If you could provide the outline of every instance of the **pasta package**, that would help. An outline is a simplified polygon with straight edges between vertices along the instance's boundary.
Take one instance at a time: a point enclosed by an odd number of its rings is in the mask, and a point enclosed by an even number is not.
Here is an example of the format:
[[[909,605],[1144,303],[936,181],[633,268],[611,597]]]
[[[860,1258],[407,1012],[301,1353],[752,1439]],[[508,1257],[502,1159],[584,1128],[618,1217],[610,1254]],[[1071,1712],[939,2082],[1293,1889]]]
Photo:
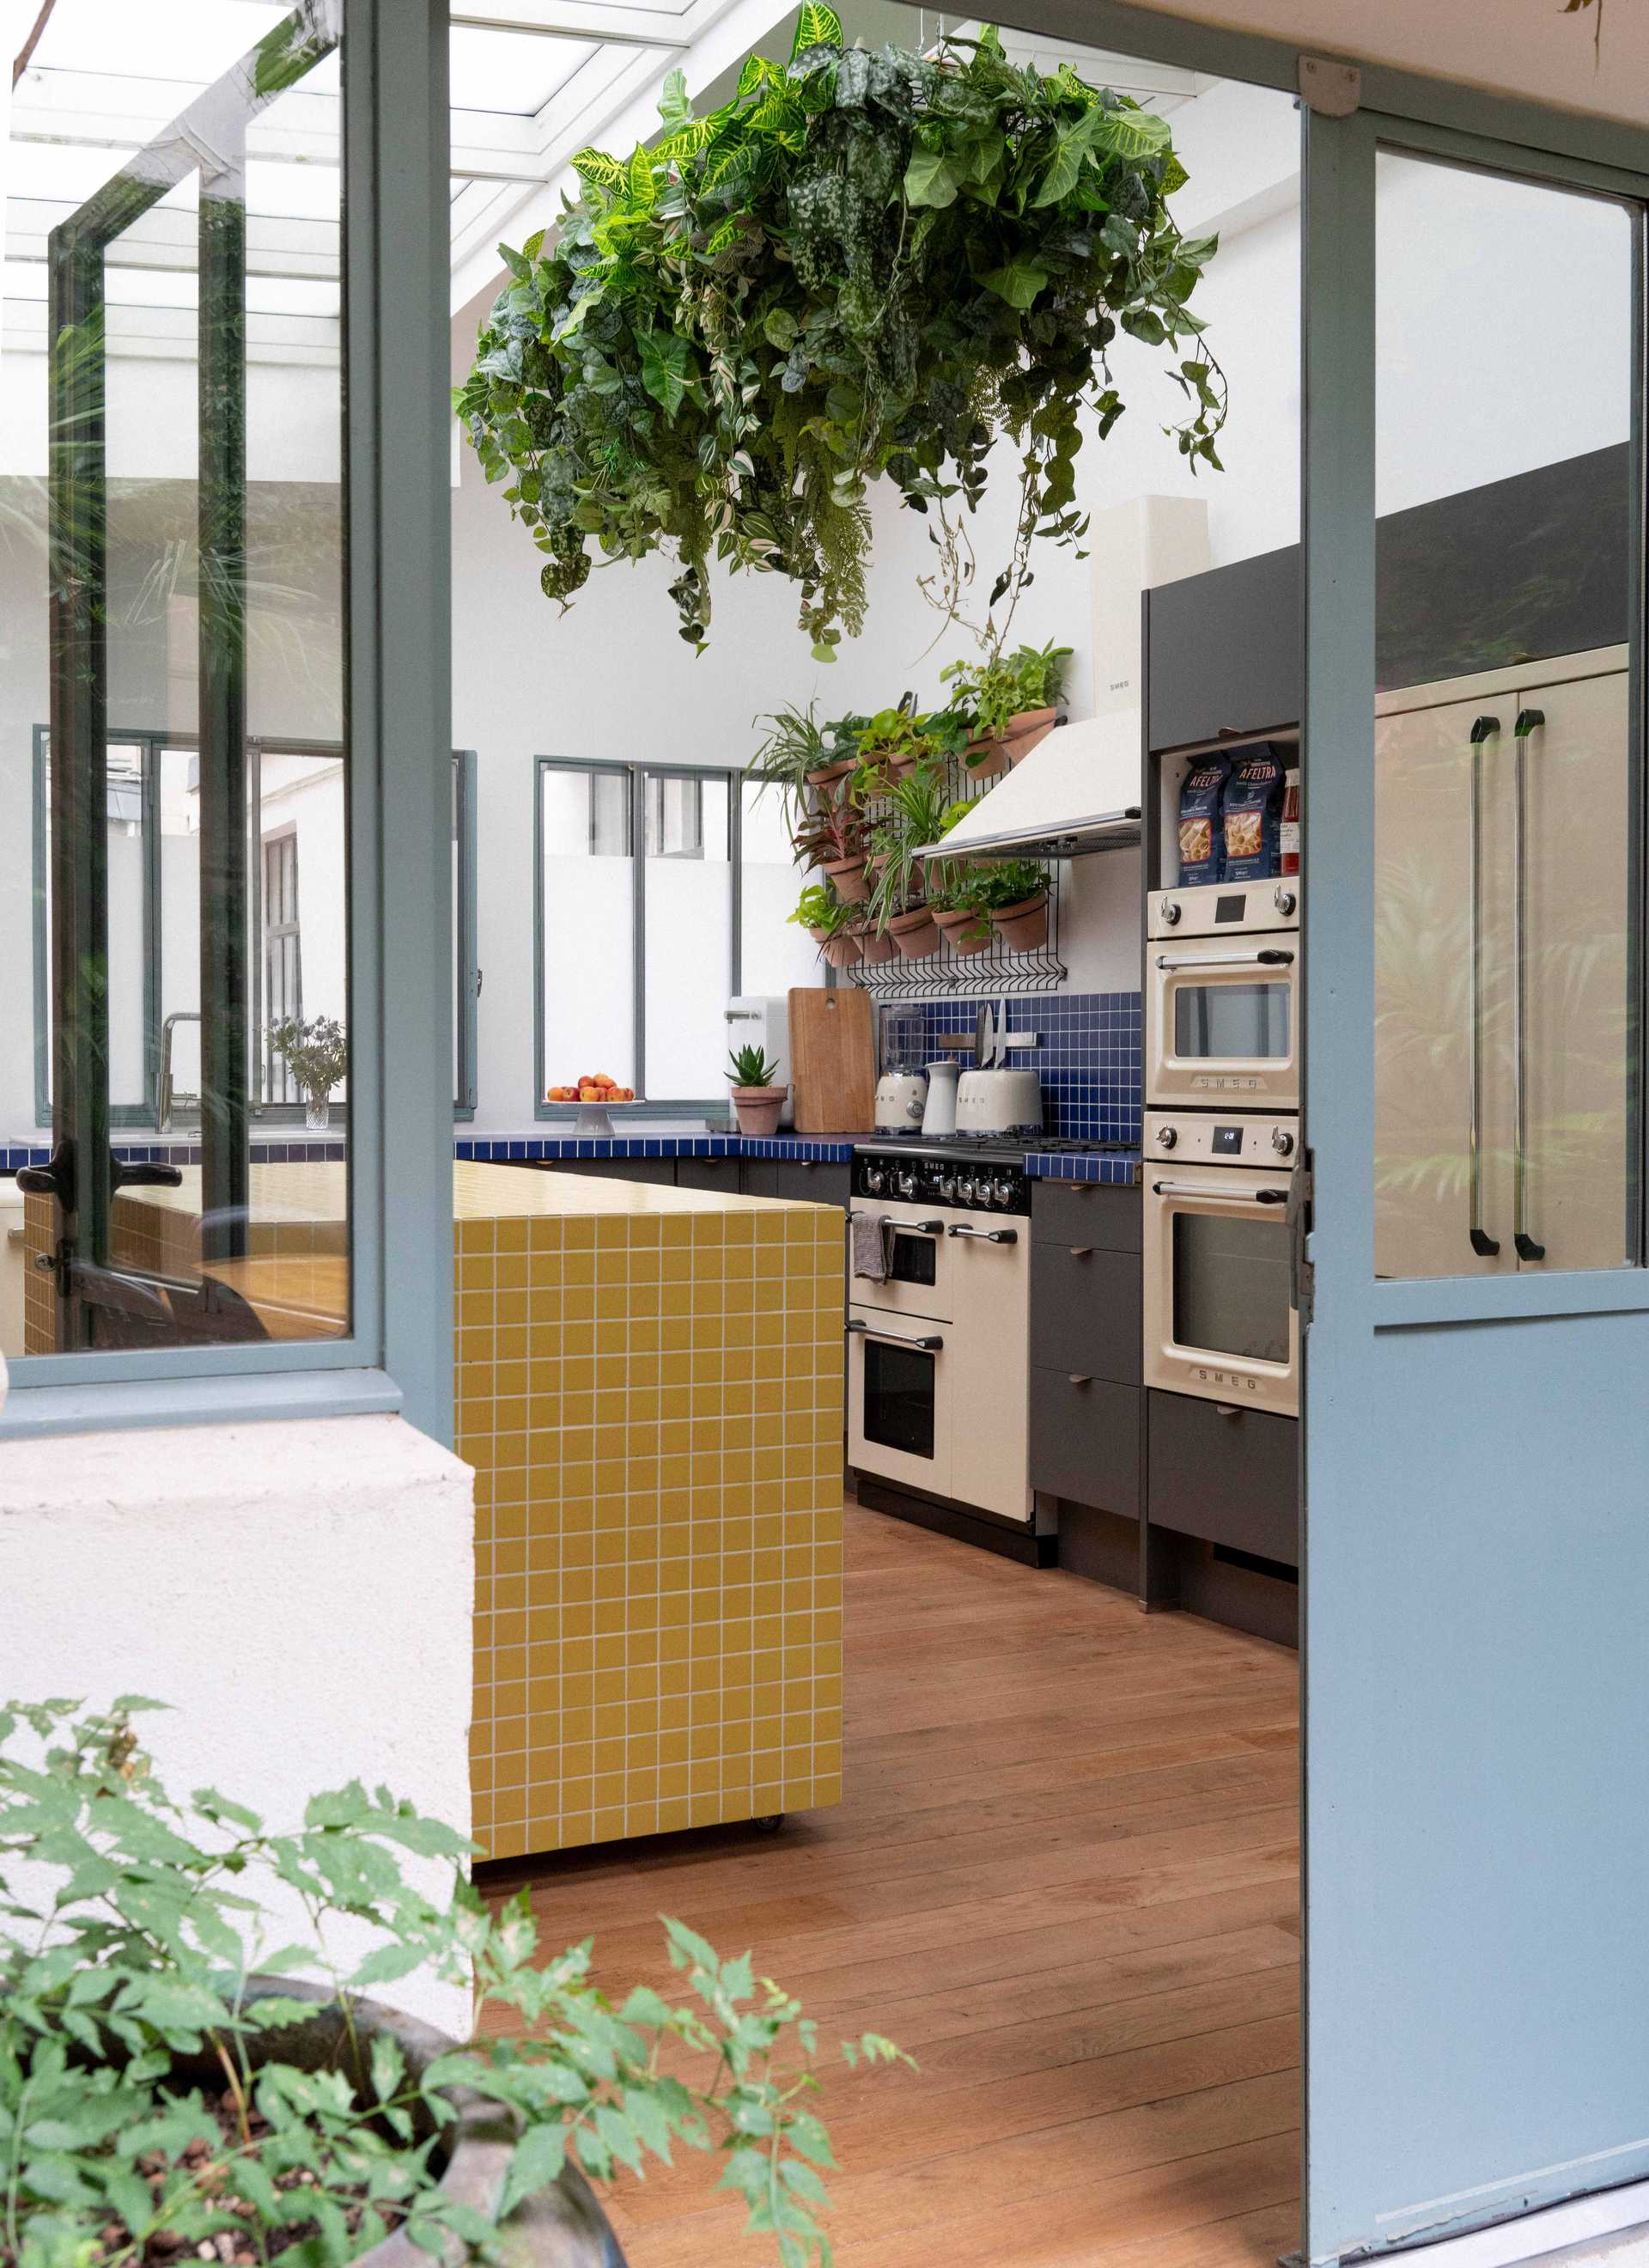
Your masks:
[[[1178,827],[1180,887],[1189,887],[1217,881],[1223,878],[1223,842],[1220,826],[1221,804],[1228,777],[1228,766],[1221,755],[1197,758],[1181,791]]]
[[[1230,881],[1248,881],[1273,877],[1280,869],[1280,828],[1285,770],[1279,751],[1270,743],[1258,743],[1240,753],[1230,773],[1222,799],[1223,870],[1219,879]]]

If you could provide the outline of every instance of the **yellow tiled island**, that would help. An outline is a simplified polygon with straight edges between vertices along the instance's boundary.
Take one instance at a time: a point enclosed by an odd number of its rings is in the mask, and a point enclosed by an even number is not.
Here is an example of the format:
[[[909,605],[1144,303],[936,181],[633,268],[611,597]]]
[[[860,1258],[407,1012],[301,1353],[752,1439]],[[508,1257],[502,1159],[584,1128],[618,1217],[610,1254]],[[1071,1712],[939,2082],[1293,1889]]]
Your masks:
[[[476,1839],[499,1857],[828,1805],[839,1800],[841,1774],[843,1233],[839,1209],[490,1166],[455,1167],[458,1450],[477,1472],[477,1640],[474,1775]]]
[[[840,1798],[842,1748],[843,1233],[840,1209],[460,1161],[454,1166],[457,1449],[476,1472],[475,1690],[472,1742],[475,1837],[490,1857],[504,1857],[828,1805]],[[253,1162],[247,1257],[202,1268],[199,1167],[183,1167],[180,1187],[122,1190],[111,1209],[114,1265],[181,1283],[232,1287],[271,1336],[328,1336],[345,1328],[348,1301],[342,1164]],[[52,1235],[48,1199],[29,1198],[27,1239],[43,1251]],[[49,1298],[31,1316],[40,1351],[52,1343]]]

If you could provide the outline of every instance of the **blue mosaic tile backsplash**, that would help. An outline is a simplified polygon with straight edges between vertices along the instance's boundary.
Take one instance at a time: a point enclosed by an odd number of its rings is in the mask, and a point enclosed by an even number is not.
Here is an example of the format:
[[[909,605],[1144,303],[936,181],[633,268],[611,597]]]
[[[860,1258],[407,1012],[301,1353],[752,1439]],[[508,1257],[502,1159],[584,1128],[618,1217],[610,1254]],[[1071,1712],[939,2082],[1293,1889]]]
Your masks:
[[[1008,1059],[1036,1069],[1042,1086],[1047,1132],[1065,1138],[1139,1143],[1141,1134],[1143,1021],[1142,994],[1129,992],[1020,996],[1001,1000],[1002,1029],[1033,1030],[1042,1036],[1039,1049]],[[880,1028],[883,1068],[919,1068],[933,1057],[941,1037],[973,1035],[979,1001],[944,999],[884,1008]]]

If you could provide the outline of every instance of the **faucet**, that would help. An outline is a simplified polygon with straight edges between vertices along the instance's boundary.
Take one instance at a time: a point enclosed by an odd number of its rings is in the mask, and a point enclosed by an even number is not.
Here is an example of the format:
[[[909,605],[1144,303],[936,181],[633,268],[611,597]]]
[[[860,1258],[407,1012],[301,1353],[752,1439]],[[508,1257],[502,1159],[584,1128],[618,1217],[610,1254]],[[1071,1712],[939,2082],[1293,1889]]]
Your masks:
[[[173,1068],[174,1027],[181,1021],[201,1022],[199,1012],[173,1012],[165,1018],[162,1031],[161,1064],[157,1123],[158,1132],[171,1132],[174,1106],[178,1099],[174,1091]],[[184,1100],[199,1108],[200,1095],[185,1095]]]

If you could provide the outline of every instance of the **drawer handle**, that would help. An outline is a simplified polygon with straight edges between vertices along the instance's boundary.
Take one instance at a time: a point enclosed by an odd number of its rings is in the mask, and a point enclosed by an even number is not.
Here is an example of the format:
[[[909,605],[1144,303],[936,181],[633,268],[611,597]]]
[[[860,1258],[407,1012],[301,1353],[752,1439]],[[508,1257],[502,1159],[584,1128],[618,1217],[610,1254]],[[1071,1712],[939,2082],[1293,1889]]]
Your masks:
[[[1235,1421],[1242,1416],[1242,1410],[1238,1406],[1217,1402],[1214,1405],[1216,1415],[1229,1421]]]
[[[1086,1387],[1093,1382],[1091,1374],[1070,1373],[1067,1381],[1073,1387]]]
[[[1082,1259],[1092,1256],[1093,1248],[1088,1247],[1073,1247],[1070,1248],[1071,1256]]]

